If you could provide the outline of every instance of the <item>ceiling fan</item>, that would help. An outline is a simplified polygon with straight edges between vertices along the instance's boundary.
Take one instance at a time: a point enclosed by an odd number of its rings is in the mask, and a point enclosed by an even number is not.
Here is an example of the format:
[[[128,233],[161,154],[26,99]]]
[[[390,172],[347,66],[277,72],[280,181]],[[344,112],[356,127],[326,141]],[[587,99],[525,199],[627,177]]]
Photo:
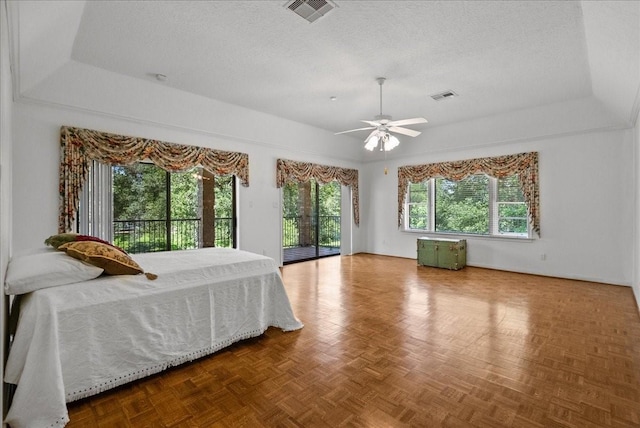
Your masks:
[[[365,149],[372,151],[377,147],[380,142],[380,151],[389,151],[399,145],[399,140],[391,133],[396,133],[413,137],[420,135],[422,133],[402,126],[417,124],[427,123],[426,118],[415,118],[392,121],[392,116],[382,114],[382,86],[387,78],[381,77],[376,79],[380,87],[380,114],[374,117],[373,121],[365,120],[360,121],[370,125],[371,126],[361,128],[353,129],[336,133],[335,135],[364,130],[373,130],[365,140]]]

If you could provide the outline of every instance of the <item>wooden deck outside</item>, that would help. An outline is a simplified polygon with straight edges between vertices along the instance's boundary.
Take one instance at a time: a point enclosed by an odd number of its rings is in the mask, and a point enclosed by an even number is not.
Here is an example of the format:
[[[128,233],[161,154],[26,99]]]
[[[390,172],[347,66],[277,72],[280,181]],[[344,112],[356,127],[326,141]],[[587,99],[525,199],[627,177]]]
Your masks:
[[[285,248],[283,251],[283,263],[288,264],[294,262],[308,260],[312,259],[316,257],[316,246],[308,246],[306,247],[301,247]],[[340,248],[319,246],[319,257],[333,256],[340,254]]]

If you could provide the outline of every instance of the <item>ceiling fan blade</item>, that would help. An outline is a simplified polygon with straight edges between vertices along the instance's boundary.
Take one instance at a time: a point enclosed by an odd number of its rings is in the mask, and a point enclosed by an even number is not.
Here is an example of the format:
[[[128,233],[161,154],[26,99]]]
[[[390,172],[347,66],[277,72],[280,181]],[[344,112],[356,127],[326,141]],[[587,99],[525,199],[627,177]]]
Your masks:
[[[374,129],[377,127],[369,126],[371,127],[367,127],[354,129],[349,130],[336,133],[333,135],[336,135],[353,132],[357,131]]]
[[[377,121],[360,120],[363,122],[375,127],[377,127],[381,125],[381,122]]]
[[[417,124],[425,123],[429,122],[424,118],[412,118],[410,119],[406,119],[402,120],[392,121],[387,124],[387,126],[401,126]]]
[[[392,127],[388,127],[388,131],[397,133],[405,135],[412,137],[415,137],[421,134],[421,132],[405,128],[394,126],[390,126]]]

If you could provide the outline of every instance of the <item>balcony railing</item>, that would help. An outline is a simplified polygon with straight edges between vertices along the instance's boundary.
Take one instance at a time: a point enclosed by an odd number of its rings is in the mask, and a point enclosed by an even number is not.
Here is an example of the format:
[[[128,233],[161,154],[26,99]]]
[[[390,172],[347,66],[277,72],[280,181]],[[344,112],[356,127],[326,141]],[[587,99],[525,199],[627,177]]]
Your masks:
[[[340,216],[318,216],[318,246],[339,248],[341,236],[340,225]],[[283,218],[283,248],[290,248],[309,245],[302,240],[304,232],[303,218],[300,216],[288,216]],[[316,240],[316,221],[314,216],[309,219],[309,240],[315,244]]]
[[[137,253],[201,248],[201,232],[202,222],[200,218],[187,219],[157,220],[117,220],[113,222],[114,238],[114,244],[131,253]],[[340,248],[340,216],[319,216],[318,221],[318,246],[336,248]],[[301,240],[303,223],[301,215],[296,217],[284,217],[283,222],[283,248],[290,248],[303,246]],[[233,218],[215,218],[215,247],[233,247]],[[309,240],[315,244],[316,225],[314,216],[309,221]]]
[[[152,220],[117,220],[113,222],[114,238],[114,244],[131,253],[154,252],[158,251],[192,249],[201,247],[201,232],[202,222],[200,218],[190,218],[192,219]],[[216,247],[233,247],[233,218],[216,218],[214,222]]]

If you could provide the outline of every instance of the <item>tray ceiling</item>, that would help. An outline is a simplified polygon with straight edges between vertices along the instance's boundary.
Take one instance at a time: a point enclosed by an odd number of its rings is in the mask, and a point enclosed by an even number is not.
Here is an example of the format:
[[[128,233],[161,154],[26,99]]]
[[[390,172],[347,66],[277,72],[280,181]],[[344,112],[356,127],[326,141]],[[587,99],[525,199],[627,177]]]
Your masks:
[[[420,129],[593,96],[615,114],[621,124],[631,124],[637,114],[640,77],[640,23],[638,2],[518,1],[493,2],[385,1],[336,1],[337,7],[311,24],[292,12],[279,1],[170,1],[10,2],[13,41],[19,63],[19,93],[36,97],[49,76],[69,60],[266,113],[336,132],[357,127],[359,119],[369,119],[379,113],[377,77],[386,76],[383,112],[397,118],[425,116],[430,122],[415,128]],[[459,96],[437,102],[431,96],[451,89]],[[158,72],[168,77],[163,83],[154,79]]]

